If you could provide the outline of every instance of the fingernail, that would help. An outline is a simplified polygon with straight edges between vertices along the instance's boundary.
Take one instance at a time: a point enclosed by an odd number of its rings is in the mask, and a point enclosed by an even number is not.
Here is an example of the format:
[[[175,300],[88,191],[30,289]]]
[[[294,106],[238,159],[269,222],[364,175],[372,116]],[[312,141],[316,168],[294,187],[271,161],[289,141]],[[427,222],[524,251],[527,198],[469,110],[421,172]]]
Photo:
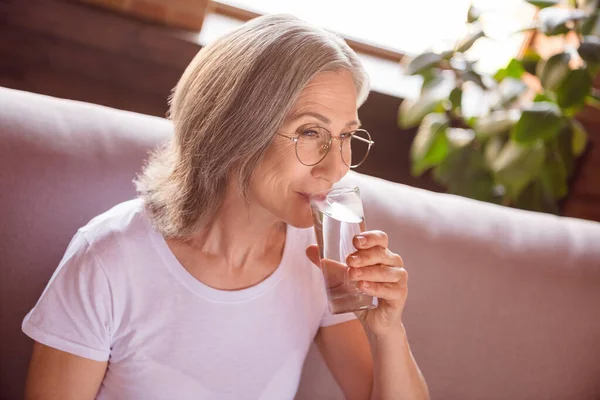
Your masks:
[[[360,268],[354,268],[354,276],[357,277],[361,276],[362,274],[362,270],[361,272]]]
[[[356,237],[358,242],[361,246],[366,244],[366,238],[363,236],[358,236]]]
[[[354,265],[358,264],[360,260],[360,257],[355,255],[353,255],[352,257],[351,255],[351,260]]]

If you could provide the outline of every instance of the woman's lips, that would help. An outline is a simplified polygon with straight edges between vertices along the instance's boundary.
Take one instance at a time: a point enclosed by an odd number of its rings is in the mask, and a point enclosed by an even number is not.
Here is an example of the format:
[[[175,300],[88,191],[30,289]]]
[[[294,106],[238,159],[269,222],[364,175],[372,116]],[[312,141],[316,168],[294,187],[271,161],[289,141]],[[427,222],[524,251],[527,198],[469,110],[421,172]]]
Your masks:
[[[325,194],[320,192],[315,192],[317,193],[312,195],[310,194],[301,192],[297,192],[305,201],[310,202],[311,197],[315,199],[315,200],[319,200],[321,201],[325,199]]]

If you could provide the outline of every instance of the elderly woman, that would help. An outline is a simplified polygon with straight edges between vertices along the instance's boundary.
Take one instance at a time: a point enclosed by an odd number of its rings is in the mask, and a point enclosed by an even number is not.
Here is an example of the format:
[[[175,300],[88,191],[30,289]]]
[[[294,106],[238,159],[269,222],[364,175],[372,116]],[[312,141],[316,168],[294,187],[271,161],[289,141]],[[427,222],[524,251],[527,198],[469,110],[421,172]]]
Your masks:
[[[354,238],[357,250],[350,261],[349,275],[364,293],[379,297],[379,307],[364,312],[333,315],[328,311],[323,275],[312,263],[319,265],[308,195],[331,188],[358,162],[345,151],[359,127],[356,108],[366,100],[369,80],[354,52],[339,37],[284,14],[254,19],[199,52],[174,89],[170,111],[175,130],[173,140],[153,154],[136,183],[139,197],[115,206],[78,230],[35,308],[23,319],[23,331],[35,341],[26,390],[26,399],[294,399],[310,343],[314,340],[347,399],[428,399],[427,386],[411,354],[401,317],[407,294],[407,274],[398,255],[390,252],[385,232],[367,231]]]

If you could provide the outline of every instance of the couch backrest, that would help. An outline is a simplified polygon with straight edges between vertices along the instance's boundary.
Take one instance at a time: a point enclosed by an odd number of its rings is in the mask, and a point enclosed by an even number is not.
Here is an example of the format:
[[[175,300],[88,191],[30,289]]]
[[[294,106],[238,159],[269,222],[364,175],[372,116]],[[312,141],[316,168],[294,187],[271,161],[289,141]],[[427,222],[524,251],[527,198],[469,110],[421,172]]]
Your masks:
[[[404,318],[413,352],[428,381],[434,399],[600,399],[600,223],[517,210],[445,194],[438,194],[361,175],[347,177],[347,182],[357,184],[364,194],[367,229],[381,229],[389,234],[391,249],[402,255],[409,274],[409,296]]]
[[[79,227],[85,224],[93,217],[119,202],[136,196],[132,182],[150,148],[154,148],[171,134],[171,125],[164,119],[133,114],[104,107],[0,88],[0,355],[0,399],[22,399],[22,389],[31,351],[32,341],[20,332],[20,324],[25,314],[32,308],[59,262],[69,241]]]
[[[364,199],[368,229],[382,229],[390,235],[391,248],[402,255],[410,274],[410,295],[404,318],[413,352],[428,381],[434,399],[591,399],[600,397],[600,224],[513,210],[448,195],[432,193],[362,175],[350,173],[344,183],[360,185]],[[37,300],[75,231],[92,217],[135,194],[132,182],[148,153],[171,135],[172,126],[165,120],[92,105],[0,88],[0,355],[0,399],[20,399],[31,350],[31,340],[19,331],[22,319]],[[298,399],[342,398],[314,347],[308,358]]]
[[[389,235],[391,249],[402,256],[409,274],[409,296],[404,316],[412,351],[427,380],[433,399],[477,400],[600,399],[600,223],[511,209],[446,194],[435,193],[356,174],[343,178],[346,184],[359,186],[364,199],[367,229],[381,229]],[[301,400],[316,399],[325,392],[340,396],[339,389],[330,385],[331,377],[314,350],[309,356],[313,367],[305,370],[305,380],[312,383],[301,387]]]

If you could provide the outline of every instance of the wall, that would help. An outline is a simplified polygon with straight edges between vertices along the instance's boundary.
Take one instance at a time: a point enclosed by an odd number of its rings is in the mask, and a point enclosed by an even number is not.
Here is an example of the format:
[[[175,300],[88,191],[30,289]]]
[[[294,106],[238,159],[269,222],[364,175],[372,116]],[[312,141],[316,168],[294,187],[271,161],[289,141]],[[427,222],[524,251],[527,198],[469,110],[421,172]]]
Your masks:
[[[192,30],[200,30],[209,4],[209,0],[102,0],[79,0],[86,3],[93,4],[125,14],[134,16],[149,21]]]
[[[0,1],[0,74],[0,85],[54,96],[80,100],[153,115],[164,116],[167,109],[166,99],[186,66],[199,49],[198,44],[182,39],[186,35],[181,31],[121,15],[74,1],[48,0]],[[371,132],[376,142],[368,161],[359,168],[360,172],[417,187],[438,191],[443,190],[427,177],[415,178],[410,175],[408,151],[416,130],[400,130],[396,124],[396,115],[401,99],[373,91],[358,113],[365,128]],[[591,135],[590,147],[578,169],[568,198],[563,205],[564,215],[600,221],[600,113],[589,110],[581,118]]]

